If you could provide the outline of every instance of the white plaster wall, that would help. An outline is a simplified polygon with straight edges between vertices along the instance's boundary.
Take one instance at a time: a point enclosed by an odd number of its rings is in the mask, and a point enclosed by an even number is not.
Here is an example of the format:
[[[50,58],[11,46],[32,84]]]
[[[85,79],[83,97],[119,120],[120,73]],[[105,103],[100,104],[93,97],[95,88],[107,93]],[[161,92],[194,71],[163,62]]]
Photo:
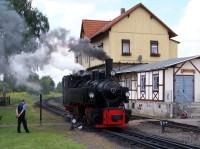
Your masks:
[[[195,102],[200,102],[200,73],[197,71],[196,70],[195,77]],[[192,63],[196,66],[199,71],[200,69],[200,59],[194,59],[196,60],[192,60]]]
[[[173,102],[173,68],[169,68],[165,70],[165,97],[164,101],[167,102]]]
[[[149,99],[147,100],[152,99],[150,97],[151,87],[149,86],[150,84],[150,77],[151,73],[149,72],[144,73],[146,74],[146,99]]]
[[[159,70],[159,100],[163,100],[163,84],[164,86],[163,81],[164,83],[163,78],[163,70]]]
[[[172,103],[159,102],[157,101],[158,102],[150,101],[145,101],[143,101],[139,100],[135,101],[135,107],[136,108],[132,109],[132,114],[139,114],[151,116],[164,117],[166,118],[167,117],[171,118],[172,117],[173,107]]]
[[[139,100],[140,98],[140,80],[141,76],[140,78],[141,74],[142,73],[138,73],[138,77],[137,75],[138,79],[138,82],[137,80],[138,85],[137,89],[138,93],[137,91],[138,96],[137,94]]]

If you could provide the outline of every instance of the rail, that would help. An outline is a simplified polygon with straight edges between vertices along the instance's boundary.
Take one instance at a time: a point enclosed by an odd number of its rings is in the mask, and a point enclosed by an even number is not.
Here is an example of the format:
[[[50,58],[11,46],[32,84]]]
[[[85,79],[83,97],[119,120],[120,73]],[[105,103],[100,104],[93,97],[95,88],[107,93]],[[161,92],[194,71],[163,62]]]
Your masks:
[[[128,130],[125,130],[121,132],[115,132],[108,130],[102,130],[105,132],[115,137],[118,137],[128,141],[132,144],[136,145],[141,147],[142,144],[142,148],[153,149],[188,149],[200,149],[200,147],[191,145],[184,144],[180,142],[174,141],[170,139],[159,137],[161,136],[151,136],[147,134],[137,132]]]

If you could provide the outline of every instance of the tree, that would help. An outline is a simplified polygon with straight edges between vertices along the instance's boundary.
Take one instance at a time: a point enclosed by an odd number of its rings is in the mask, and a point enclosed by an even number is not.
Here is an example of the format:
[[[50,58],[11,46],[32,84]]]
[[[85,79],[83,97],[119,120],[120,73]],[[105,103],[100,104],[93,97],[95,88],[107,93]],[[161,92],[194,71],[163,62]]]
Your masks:
[[[42,93],[48,94],[49,92],[54,90],[55,84],[53,80],[50,76],[45,76],[40,79],[40,84],[42,88]]]
[[[12,91],[13,91],[13,89],[11,85],[6,82],[0,81],[0,96],[1,96],[5,93]]]
[[[29,28],[29,36],[32,35],[36,37],[40,37],[41,34],[49,31],[49,25],[48,18],[41,13],[38,9],[32,7],[32,0],[8,0],[14,8],[18,13],[18,14],[24,18]]]
[[[28,81],[38,83],[40,82],[39,75],[36,73],[31,73],[33,74],[29,75],[29,77]]]
[[[57,85],[55,90],[57,90],[55,91],[61,93],[62,91],[62,83],[60,81]]]

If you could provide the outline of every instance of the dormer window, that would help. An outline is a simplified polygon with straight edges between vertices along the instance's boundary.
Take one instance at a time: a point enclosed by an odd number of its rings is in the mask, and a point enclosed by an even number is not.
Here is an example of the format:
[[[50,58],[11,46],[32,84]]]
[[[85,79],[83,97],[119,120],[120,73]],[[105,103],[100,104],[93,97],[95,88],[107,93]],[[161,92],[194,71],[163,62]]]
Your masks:
[[[160,55],[158,52],[158,41],[150,41],[150,55],[152,56],[159,57]]]
[[[125,56],[130,56],[131,55],[130,50],[130,40],[124,39],[122,41],[122,55]]]

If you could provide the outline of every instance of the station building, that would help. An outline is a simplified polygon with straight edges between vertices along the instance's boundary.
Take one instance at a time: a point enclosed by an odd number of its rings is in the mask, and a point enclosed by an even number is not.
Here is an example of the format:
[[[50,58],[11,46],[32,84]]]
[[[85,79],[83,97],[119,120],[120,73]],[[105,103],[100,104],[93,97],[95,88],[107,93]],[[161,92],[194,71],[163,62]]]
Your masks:
[[[177,34],[147,8],[142,4],[140,3],[126,11],[123,7],[119,16],[110,21],[98,20],[82,20],[80,38],[85,38],[89,39],[93,45],[104,49],[104,50],[113,60],[114,64],[114,68],[117,73],[117,79],[122,85],[128,87],[130,91],[130,95],[129,108],[131,108],[133,113],[136,113],[146,115],[164,117],[173,117],[177,114],[176,110],[178,109],[177,103],[184,105],[193,105],[197,111],[194,115],[190,110],[191,116],[198,116],[200,104],[200,94],[197,89],[200,87],[200,63],[199,56],[196,56],[184,58],[177,58],[177,46],[180,43],[172,38],[177,36]],[[88,70],[101,69],[105,63],[92,57],[87,56],[82,53],[76,53],[75,58],[76,62],[82,65]]]

